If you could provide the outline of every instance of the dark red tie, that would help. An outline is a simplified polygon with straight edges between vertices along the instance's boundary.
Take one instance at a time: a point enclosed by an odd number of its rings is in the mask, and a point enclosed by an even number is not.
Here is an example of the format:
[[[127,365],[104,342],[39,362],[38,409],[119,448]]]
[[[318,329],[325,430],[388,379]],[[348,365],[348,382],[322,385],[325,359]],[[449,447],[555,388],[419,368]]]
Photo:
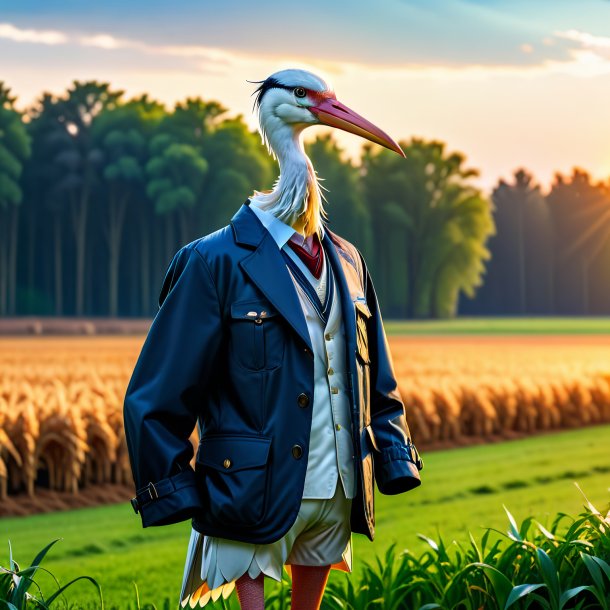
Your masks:
[[[286,244],[296,253],[316,279],[319,279],[321,274],[324,257],[324,251],[318,236],[317,232],[312,235],[312,251],[310,252],[305,248],[297,243],[291,238]]]

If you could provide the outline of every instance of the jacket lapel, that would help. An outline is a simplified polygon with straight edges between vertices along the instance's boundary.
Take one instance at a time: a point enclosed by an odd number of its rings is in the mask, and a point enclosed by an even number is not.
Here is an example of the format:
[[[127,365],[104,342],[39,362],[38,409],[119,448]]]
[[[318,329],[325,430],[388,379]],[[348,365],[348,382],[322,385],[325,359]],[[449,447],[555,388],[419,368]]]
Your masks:
[[[252,253],[243,258],[239,263],[244,271],[300,336],[308,347],[313,351],[308,329],[299,298],[283,257],[274,240],[247,203],[244,203],[231,220],[236,242],[255,247]],[[353,300],[359,296],[361,290],[357,272],[354,266],[340,254],[335,244],[329,235],[330,231],[326,228],[322,242],[337,281],[335,298],[340,297],[346,333],[346,340],[350,356],[356,352],[356,326]]]
[[[289,274],[284,259],[273,238],[248,206],[244,203],[231,220],[237,243],[255,246],[254,251],[241,260],[239,264],[252,281],[261,291],[299,335],[312,352],[313,348],[302,307],[292,279]]]

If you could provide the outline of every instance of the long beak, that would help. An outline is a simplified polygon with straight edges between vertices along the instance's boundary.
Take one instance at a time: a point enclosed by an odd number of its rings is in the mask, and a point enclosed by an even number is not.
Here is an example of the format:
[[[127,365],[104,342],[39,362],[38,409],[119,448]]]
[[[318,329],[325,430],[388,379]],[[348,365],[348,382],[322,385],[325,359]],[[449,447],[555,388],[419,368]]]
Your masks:
[[[321,102],[307,108],[319,119],[319,121],[323,124],[341,129],[359,136],[381,145],[397,153],[403,157],[406,157],[405,153],[397,143],[387,134],[369,121],[346,106],[334,98],[324,98]]]

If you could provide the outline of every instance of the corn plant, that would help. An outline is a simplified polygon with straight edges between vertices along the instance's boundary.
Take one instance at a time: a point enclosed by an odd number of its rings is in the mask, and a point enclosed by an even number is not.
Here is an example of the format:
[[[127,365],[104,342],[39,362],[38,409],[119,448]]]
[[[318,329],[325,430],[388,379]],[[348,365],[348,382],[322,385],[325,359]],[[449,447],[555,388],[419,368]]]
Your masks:
[[[323,604],[325,610],[413,609],[426,610],[506,610],[511,609],[562,610],[570,608],[581,610],[610,610],[610,513],[604,517],[586,498],[585,510],[575,518],[559,513],[548,530],[530,516],[519,525],[507,508],[508,530],[502,533],[488,527],[478,543],[470,533],[469,545],[464,546],[454,541],[448,546],[439,535],[438,541],[420,535],[430,548],[418,556],[407,550],[397,554],[393,546],[387,551],[383,561],[377,559],[375,564],[365,563],[360,583],[353,583],[349,577],[342,583],[329,583]],[[494,541],[490,540],[493,532],[497,535]]]
[[[83,579],[91,582],[97,589],[100,601],[100,610],[104,608],[101,586],[92,578],[88,576],[80,576],[62,586],[51,572],[40,565],[49,550],[59,539],[55,539],[42,549],[35,557],[30,566],[22,569],[13,557],[11,544],[9,539],[9,568],[0,566],[0,608],[11,610],[24,610],[32,608],[43,610],[48,610],[56,600],[61,599],[66,603],[65,597],[60,598],[66,589],[79,580]],[[45,599],[41,589],[34,577],[39,570],[50,574],[57,586],[57,590]],[[36,593],[29,592],[32,588]]]

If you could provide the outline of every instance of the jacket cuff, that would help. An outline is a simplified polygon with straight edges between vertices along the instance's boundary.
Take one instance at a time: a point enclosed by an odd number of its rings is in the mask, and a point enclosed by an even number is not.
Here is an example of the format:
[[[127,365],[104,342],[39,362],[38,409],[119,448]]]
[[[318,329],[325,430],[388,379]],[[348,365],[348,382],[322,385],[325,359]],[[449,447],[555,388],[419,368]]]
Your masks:
[[[419,472],[423,467],[422,461],[413,445],[403,446],[394,445],[383,449],[374,456],[375,479],[380,493],[387,495],[393,495],[405,492],[418,487],[421,483]]]
[[[156,483],[151,482],[147,485],[137,490],[135,497],[131,499],[131,505],[136,513],[140,513],[143,527],[167,525],[183,521],[192,517],[202,507],[195,476],[194,470],[190,466],[176,475],[162,479]]]

